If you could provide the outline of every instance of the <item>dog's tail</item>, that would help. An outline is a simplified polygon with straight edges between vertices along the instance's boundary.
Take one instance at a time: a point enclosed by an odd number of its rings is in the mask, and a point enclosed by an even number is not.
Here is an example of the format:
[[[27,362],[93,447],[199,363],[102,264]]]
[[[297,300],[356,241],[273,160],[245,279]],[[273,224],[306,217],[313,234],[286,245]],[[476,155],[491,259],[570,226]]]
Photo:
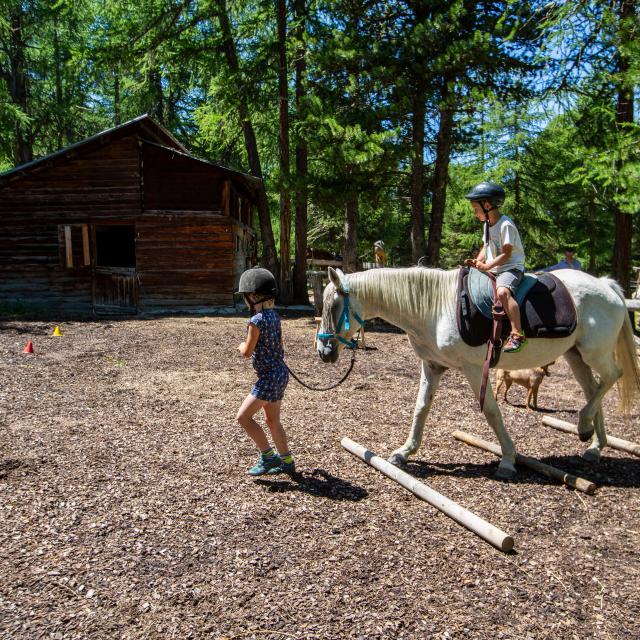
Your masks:
[[[555,361],[553,361],[549,363],[540,367],[543,371],[544,373],[542,374],[550,377],[551,375],[548,369],[551,366],[555,364]]]
[[[629,416],[633,406],[634,397],[636,393],[640,394],[640,368],[636,354],[636,347],[630,319],[625,307],[624,322],[619,333],[615,349],[615,358],[623,373],[618,386],[621,408],[624,415]],[[624,303],[625,297],[623,291],[617,282],[607,278],[602,279],[614,290]]]

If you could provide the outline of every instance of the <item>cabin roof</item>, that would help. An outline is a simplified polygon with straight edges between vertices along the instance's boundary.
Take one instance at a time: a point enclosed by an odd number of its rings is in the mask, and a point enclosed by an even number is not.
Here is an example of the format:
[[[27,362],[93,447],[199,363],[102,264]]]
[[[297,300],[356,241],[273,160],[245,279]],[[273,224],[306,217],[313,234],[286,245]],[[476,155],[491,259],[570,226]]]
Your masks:
[[[143,144],[150,147],[155,148],[173,155],[182,157],[192,162],[216,169],[219,173],[228,178],[241,183],[248,190],[251,195],[255,196],[255,193],[261,182],[261,180],[249,174],[233,169],[228,168],[213,162],[196,157],[186,152],[180,150],[147,140],[143,140]]]
[[[132,134],[138,134],[146,142],[196,161],[217,168],[223,173],[244,183],[251,191],[255,190],[261,181],[253,176],[239,171],[227,168],[191,155],[188,151],[170,132],[151,118],[147,113],[127,122],[103,131],[52,153],[16,167],[10,170],[0,174],[0,187],[6,186],[12,181],[36,171],[50,166],[58,162],[87,152],[97,147]]]

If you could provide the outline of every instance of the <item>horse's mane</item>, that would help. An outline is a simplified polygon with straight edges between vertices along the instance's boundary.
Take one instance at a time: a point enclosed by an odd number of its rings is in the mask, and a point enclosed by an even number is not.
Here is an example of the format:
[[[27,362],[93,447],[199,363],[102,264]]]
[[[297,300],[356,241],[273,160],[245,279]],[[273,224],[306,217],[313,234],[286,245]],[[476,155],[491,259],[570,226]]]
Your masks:
[[[456,294],[456,285],[459,269],[448,271],[418,267],[401,269],[384,268],[349,274],[348,279],[350,292],[357,296],[387,308],[397,309],[402,315],[418,317],[439,316],[444,312],[454,313],[454,306]]]

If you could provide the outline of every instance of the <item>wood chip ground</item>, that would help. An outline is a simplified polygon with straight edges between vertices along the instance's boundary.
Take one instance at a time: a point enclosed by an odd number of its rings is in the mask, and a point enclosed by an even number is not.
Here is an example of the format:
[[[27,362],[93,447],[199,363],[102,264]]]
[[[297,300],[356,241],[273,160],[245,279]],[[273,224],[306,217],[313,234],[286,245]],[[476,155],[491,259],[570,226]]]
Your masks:
[[[404,442],[410,425],[418,382],[418,363],[403,334],[373,330],[366,335],[371,350],[359,353],[353,374],[339,389],[315,394],[290,381],[282,414],[301,476],[297,481],[282,476],[251,480],[245,473],[257,455],[233,417],[255,378],[250,363],[237,354],[247,318],[239,317],[188,317],[65,323],[62,337],[51,337],[55,324],[4,320],[0,325],[0,638],[272,639],[489,638],[537,639],[638,638],[640,625],[640,459],[608,449],[600,466],[588,465],[579,457],[584,445],[539,423],[545,414],[575,423],[583,398],[564,361],[552,367],[539,392],[539,412],[524,410],[525,389],[514,387],[502,412],[520,451],[595,481],[600,486],[594,496],[585,496],[522,468],[516,482],[495,481],[497,458],[454,441],[450,432],[460,428],[495,442],[462,375],[447,371],[427,423],[424,445],[406,470],[515,537],[516,552],[503,554],[342,449],[339,442],[346,435],[385,457]],[[332,365],[321,364],[314,352],[312,318],[284,319],[283,324],[289,365],[313,384],[329,384],[347,368],[347,357]],[[640,441],[638,412],[625,422],[617,412],[615,391],[604,402],[610,433]],[[35,356],[21,353],[28,339],[34,340]]]

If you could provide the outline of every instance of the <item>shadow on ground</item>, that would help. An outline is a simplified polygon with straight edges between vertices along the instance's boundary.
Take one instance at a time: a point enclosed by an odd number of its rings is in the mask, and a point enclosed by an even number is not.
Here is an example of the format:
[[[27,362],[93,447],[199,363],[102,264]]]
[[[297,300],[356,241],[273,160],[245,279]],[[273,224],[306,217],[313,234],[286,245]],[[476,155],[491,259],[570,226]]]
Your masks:
[[[605,450],[602,461],[598,464],[589,463],[577,456],[551,456],[539,458],[539,461],[567,472],[592,481],[599,486],[624,487],[640,488],[640,460],[621,458],[607,458]],[[447,476],[461,478],[493,477],[498,467],[498,458],[495,462],[481,463],[463,463],[459,464],[445,463],[430,463],[419,461],[411,461],[402,468],[416,478],[424,479],[440,476]],[[518,465],[518,475],[512,482],[517,483],[554,485],[558,483],[521,465]],[[504,480],[494,479],[499,483]]]
[[[270,491],[277,492],[297,491],[320,497],[338,501],[358,501],[363,499],[369,494],[366,490],[359,486],[332,475],[322,469],[315,469],[309,473],[297,473],[291,476],[277,476],[278,480],[259,479],[255,483],[265,487]]]

